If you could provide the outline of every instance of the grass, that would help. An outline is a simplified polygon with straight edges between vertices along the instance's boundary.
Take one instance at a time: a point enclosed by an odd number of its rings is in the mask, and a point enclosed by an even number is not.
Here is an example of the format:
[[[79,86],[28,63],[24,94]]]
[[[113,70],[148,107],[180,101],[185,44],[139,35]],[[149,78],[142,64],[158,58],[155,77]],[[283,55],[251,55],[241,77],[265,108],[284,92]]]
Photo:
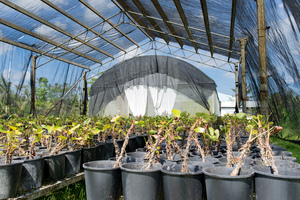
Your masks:
[[[293,157],[296,157],[297,158],[296,162],[299,163],[300,163],[300,145],[297,144],[292,142],[281,139],[277,137],[271,137],[269,141],[275,145],[280,145],[282,147],[287,149],[287,151],[291,152]]]
[[[50,193],[45,196],[38,198],[38,200],[85,200],[86,198],[85,184],[84,181],[80,181],[76,183],[68,186],[59,190]]]

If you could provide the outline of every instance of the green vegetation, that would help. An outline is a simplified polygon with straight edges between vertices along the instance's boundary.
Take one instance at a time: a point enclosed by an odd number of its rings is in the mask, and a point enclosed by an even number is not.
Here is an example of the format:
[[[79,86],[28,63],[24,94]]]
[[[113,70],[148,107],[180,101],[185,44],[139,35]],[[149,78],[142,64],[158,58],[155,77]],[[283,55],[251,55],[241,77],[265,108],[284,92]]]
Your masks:
[[[85,200],[86,198],[85,184],[84,181],[81,181],[74,184],[73,184],[61,189],[54,192],[52,192],[48,194],[47,195],[37,199],[38,200],[66,200],[64,199],[73,200]]]
[[[287,141],[277,137],[271,137],[269,141],[275,145],[280,145],[282,147],[287,149],[287,151],[292,152],[292,156],[297,158],[296,162],[299,163],[300,163],[300,145],[297,144],[293,142]]]

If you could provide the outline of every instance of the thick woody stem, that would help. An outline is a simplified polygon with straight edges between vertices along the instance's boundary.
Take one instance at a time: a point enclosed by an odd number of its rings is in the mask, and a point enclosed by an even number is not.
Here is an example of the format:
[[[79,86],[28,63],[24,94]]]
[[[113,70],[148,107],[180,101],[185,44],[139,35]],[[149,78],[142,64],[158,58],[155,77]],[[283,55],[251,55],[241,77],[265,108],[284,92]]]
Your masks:
[[[226,167],[232,167],[233,163],[234,165],[234,160],[232,146],[233,142],[232,135],[232,130],[230,129],[228,134],[227,143],[226,142],[227,148],[226,154],[227,156],[227,163]]]
[[[239,156],[239,159],[235,167],[230,176],[237,176],[244,163],[243,164],[244,159],[247,155],[250,150],[253,140],[252,139],[252,135],[250,135],[246,143],[243,145],[242,150]]]
[[[117,167],[119,167],[121,161],[125,154],[125,150],[127,145],[128,145],[129,137],[131,135],[133,128],[134,130],[135,121],[134,119],[131,125],[131,126],[127,132],[123,145],[121,149],[121,153],[120,154],[118,158],[117,156],[117,160],[115,166],[114,164],[114,168]]]
[[[158,132],[157,136],[156,141],[151,151],[150,152],[149,160],[147,164],[143,167],[145,167],[145,170],[149,170],[152,167],[155,160],[155,153],[157,148],[164,140],[163,136],[162,138],[162,134],[163,130],[162,127],[161,127]]]
[[[206,162],[206,158],[205,153],[200,144],[197,138],[198,137],[194,137],[194,141],[196,146],[200,152],[201,158],[202,156],[202,161],[205,162]]]
[[[120,149],[118,144],[117,143],[116,136],[114,132],[112,133],[113,143],[115,150],[116,157],[117,159],[120,155]]]
[[[202,119],[203,118],[199,118],[193,125],[190,129],[188,138],[186,148],[184,152],[182,165],[182,169],[181,172],[183,173],[187,172],[187,167],[188,169],[187,165],[188,155],[191,144],[191,142],[194,136],[194,130],[196,126]]]

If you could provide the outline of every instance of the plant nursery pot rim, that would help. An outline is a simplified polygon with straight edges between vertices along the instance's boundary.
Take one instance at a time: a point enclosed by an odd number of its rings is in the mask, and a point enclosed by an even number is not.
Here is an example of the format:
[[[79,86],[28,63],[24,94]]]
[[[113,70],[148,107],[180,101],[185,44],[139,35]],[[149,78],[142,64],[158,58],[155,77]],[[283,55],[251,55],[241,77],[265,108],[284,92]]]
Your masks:
[[[86,170],[97,171],[102,171],[117,170],[121,168],[119,167],[115,167],[115,168],[113,167],[116,162],[117,161],[101,160],[96,160],[98,161],[93,161],[87,162],[83,164],[83,168]],[[97,163],[95,162],[102,163],[109,163],[113,166],[111,167],[96,167],[88,166],[94,163]]]
[[[300,175],[300,171],[298,169],[294,168],[278,167],[279,173],[279,175],[277,175],[269,173],[264,172],[259,170],[259,168],[266,168],[271,166],[253,166],[252,168],[255,173],[261,175],[263,175],[279,179],[291,179],[289,180],[296,179],[300,179]],[[288,170],[299,174],[299,175],[280,175],[280,170],[282,170],[283,169],[288,169]]]
[[[157,164],[153,164],[153,167],[155,167],[155,169],[146,170],[142,169],[131,169],[126,167],[129,165],[136,165],[141,167],[139,168],[141,168],[147,164],[145,163],[125,163],[121,165],[120,168],[122,171],[131,172],[140,173],[138,172],[147,173],[160,172],[162,167],[161,165]]]
[[[55,157],[59,156],[64,155],[67,153],[65,152],[60,152],[56,154],[41,156],[46,159],[50,157]]]
[[[0,162],[0,167],[11,166],[16,165],[20,165],[24,163],[24,161],[22,160],[13,160],[15,161],[9,164],[5,164]]]
[[[250,178],[250,177],[254,176],[255,172],[253,170],[247,169],[242,169],[244,168],[240,169],[244,171],[244,172],[248,172],[247,174],[235,176],[226,175],[222,175],[209,172],[208,170],[213,169],[218,169],[227,168],[232,169],[233,172],[234,167],[206,167],[208,168],[204,168],[203,171],[204,174],[215,178],[236,179]]]
[[[197,172],[184,172],[170,171],[166,169],[166,168],[171,166],[172,165],[175,166],[182,166],[182,164],[171,164],[171,165],[167,165],[163,166],[161,170],[161,172],[165,174],[178,176],[187,175],[198,175],[203,174],[203,167],[195,164],[188,164],[189,167],[189,165],[192,166],[190,165],[195,166],[199,166],[201,169]]]
[[[80,147],[79,149],[71,150],[65,152],[65,154],[72,153],[73,152],[82,151],[82,149]]]

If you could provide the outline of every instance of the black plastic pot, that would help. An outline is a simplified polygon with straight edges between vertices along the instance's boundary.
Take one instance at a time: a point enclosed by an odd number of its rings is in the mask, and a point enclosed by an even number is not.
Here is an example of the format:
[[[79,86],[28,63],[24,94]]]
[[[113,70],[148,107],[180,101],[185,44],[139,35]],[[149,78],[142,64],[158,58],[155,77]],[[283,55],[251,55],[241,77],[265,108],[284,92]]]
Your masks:
[[[106,148],[105,153],[104,160],[108,160],[110,158],[115,156],[115,149],[113,143],[113,141],[112,140],[108,140],[107,142],[106,140],[106,145],[105,150]]]
[[[171,160],[168,159],[166,154],[162,153],[164,154],[160,154],[160,161],[162,165],[175,164],[177,164],[182,161],[182,160],[179,154],[173,154],[173,159]]]
[[[271,170],[270,167],[264,166],[254,166],[253,169],[255,172],[255,196],[256,200],[294,200],[299,199],[300,195],[300,171],[296,169],[290,168],[278,168],[279,173],[280,175],[271,174]]]
[[[105,143],[101,143],[97,145],[96,150],[96,155],[95,160],[105,160],[106,145]]]
[[[204,183],[204,176],[202,171],[202,167],[198,165],[188,165],[188,171],[190,172],[184,173],[181,172],[182,166],[181,164],[175,164],[171,165],[166,165],[162,167],[163,183],[164,196],[165,200],[179,200],[198,199],[202,199],[203,195],[203,191],[205,190]]]
[[[212,168],[204,168],[203,171],[205,175],[205,181],[207,197],[207,200],[247,200],[251,200],[253,195],[253,180],[254,172],[250,169],[246,169],[242,168],[240,171],[240,175],[236,176],[229,176],[234,168],[230,167],[214,167]]]
[[[210,157],[206,157],[206,162],[209,163],[216,164],[220,161],[218,160],[220,159],[216,158],[209,156]],[[193,156],[188,159],[191,161],[195,161],[202,162],[202,157],[200,156]]]
[[[42,186],[43,179],[44,173],[44,158],[43,157],[32,159],[25,159],[22,165],[22,170],[20,182],[19,187],[18,189],[19,193],[24,193],[22,192],[28,191],[34,188],[36,188],[36,189]]]
[[[245,157],[244,160],[244,164],[247,165],[253,165],[254,161],[251,157]],[[225,164],[226,166],[227,162],[227,156],[223,156],[225,157],[219,158],[219,163],[221,164]]]
[[[56,181],[65,178],[65,154],[61,153],[56,155],[46,156],[44,160],[44,178],[47,179],[53,180]]]
[[[125,200],[155,200],[163,198],[161,170],[161,165],[153,165],[153,169],[149,170],[145,170],[141,169],[146,165],[142,163],[126,163],[121,165],[122,174],[122,178],[123,194]]]
[[[83,164],[85,175],[85,182],[87,199],[90,200],[102,199],[104,200],[109,199],[114,200],[118,200],[121,194],[121,171],[119,167],[113,168],[115,161],[106,161],[100,160],[102,161],[94,161]]]
[[[275,164],[277,167],[281,167],[292,168],[300,169],[300,164],[297,163],[289,160],[275,160]],[[260,159],[255,159],[254,164],[258,166],[263,166],[263,161]]]
[[[295,162],[297,158],[296,157],[286,156],[274,156],[275,160],[287,160]]]
[[[83,148],[82,151],[82,164],[85,164],[83,163],[94,161],[96,157],[96,146],[88,148]]]
[[[71,176],[75,174],[80,172],[81,165],[81,161],[82,149],[80,149],[73,151],[69,151],[65,153],[65,175],[67,176]]]
[[[4,164],[0,163],[0,199],[6,199],[10,197],[14,197],[16,195],[18,188],[21,176],[22,168],[22,162],[19,161],[11,164]]]
[[[136,138],[137,148],[143,148],[145,146],[147,139],[147,135],[146,134],[144,135],[137,135]]]
[[[276,156],[283,156],[281,155],[286,156],[290,156],[293,154],[291,152],[278,150],[274,150],[272,151],[275,157]]]
[[[129,139],[127,147],[126,151],[127,149],[128,151],[126,152],[133,152],[139,147],[136,140],[137,136],[130,136]]]

